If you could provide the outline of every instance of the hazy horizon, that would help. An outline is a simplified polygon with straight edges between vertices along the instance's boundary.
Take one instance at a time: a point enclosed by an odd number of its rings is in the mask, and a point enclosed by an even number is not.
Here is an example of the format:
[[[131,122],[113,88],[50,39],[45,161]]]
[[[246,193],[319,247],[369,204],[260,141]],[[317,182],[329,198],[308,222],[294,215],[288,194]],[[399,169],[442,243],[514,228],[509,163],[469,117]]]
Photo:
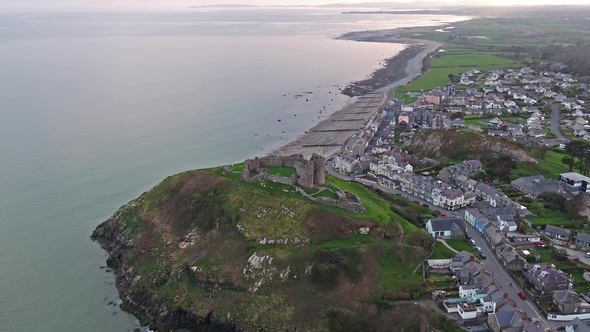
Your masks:
[[[332,4],[345,4],[352,5],[370,2],[385,3],[410,3],[416,1],[407,1],[403,0],[391,1],[334,0],[174,0],[170,1],[154,0],[51,0],[18,0],[20,1],[0,3],[0,12],[23,11],[111,11],[127,10],[142,11],[161,10],[165,11],[184,10],[192,6],[227,5],[283,6],[316,6]],[[590,5],[590,0],[566,0],[562,1],[552,0],[479,0],[477,5],[503,6],[518,5],[532,6],[537,5]],[[435,2],[447,4],[472,5],[468,0],[438,0],[434,1],[422,0],[421,2]]]

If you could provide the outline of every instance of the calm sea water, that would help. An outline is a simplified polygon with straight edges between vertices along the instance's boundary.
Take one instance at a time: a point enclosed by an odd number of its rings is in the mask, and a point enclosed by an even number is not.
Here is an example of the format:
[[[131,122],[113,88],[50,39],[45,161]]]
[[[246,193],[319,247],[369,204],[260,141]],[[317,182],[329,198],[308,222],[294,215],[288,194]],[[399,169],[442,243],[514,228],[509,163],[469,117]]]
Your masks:
[[[4,14],[0,18],[0,331],[129,331],[139,326],[135,319],[108,302],[119,300],[113,274],[100,269],[108,255],[89,239],[92,230],[119,207],[151,187],[168,175],[185,170],[236,162],[265,153],[297,137],[317,122],[320,108],[332,111],[347,102],[347,97],[337,94],[338,87],[372,73],[382,59],[393,55],[401,49],[400,45],[347,42],[329,39],[347,31],[437,24],[439,20],[456,21],[458,17],[340,15],[338,10],[302,9],[270,9],[220,10],[209,9],[180,13]]]

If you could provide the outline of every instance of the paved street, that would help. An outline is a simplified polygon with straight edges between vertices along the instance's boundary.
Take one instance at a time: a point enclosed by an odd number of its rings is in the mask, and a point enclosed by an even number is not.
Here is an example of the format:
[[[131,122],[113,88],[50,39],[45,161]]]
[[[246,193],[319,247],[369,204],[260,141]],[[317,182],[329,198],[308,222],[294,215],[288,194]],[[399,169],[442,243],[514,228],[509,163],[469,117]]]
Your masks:
[[[563,140],[568,140],[566,136],[561,132],[560,125],[560,108],[552,103],[549,103],[552,112],[551,113],[551,119],[550,128],[551,132],[555,135],[558,140],[565,141]]]
[[[516,307],[526,313],[529,318],[542,317],[543,321],[551,326],[556,326],[561,325],[552,322],[548,322],[538,311],[535,304],[531,303],[530,300],[523,300],[518,296],[518,292],[522,290],[511,276],[504,270],[496,257],[491,251],[487,243],[484,239],[467,221],[466,224],[469,230],[468,232],[475,241],[478,246],[480,246],[487,257],[487,259],[481,261],[481,265],[490,273],[497,282],[515,303]],[[460,211],[460,215],[464,216],[464,211]]]

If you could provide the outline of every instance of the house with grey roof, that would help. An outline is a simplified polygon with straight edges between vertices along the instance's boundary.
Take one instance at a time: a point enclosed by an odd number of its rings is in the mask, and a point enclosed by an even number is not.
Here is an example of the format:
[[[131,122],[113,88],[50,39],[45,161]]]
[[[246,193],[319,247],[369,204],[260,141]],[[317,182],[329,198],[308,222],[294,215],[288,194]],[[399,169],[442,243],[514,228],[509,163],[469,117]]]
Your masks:
[[[505,248],[504,248],[497,254],[501,264],[509,271],[522,271],[525,265],[525,261],[516,251],[511,245],[505,244]]]
[[[589,327],[578,318],[577,317],[572,320],[573,321],[567,322],[565,324],[565,331],[568,332],[590,332],[590,327]]]
[[[477,196],[484,201],[490,205],[494,207],[499,206],[505,206],[510,203],[511,200],[507,196],[496,189],[480,181],[475,187],[474,191]]]
[[[568,229],[551,225],[547,225],[544,231],[546,236],[554,240],[556,240],[564,242],[568,242],[571,236],[571,231]]]
[[[564,290],[557,290],[553,291],[552,296],[552,301],[557,307],[560,313],[564,315],[579,314],[590,313],[590,304],[586,300],[573,290],[566,289]]]
[[[504,238],[498,227],[489,222],[485,228],[484,235],[484,237],[489,244],[491,245],[492,249],[494,249],[498,246],[504,242]]]
[[[511,305],[505,305],[496,312],[489,314],[487,322],[488,324],[494,332],[506,331],[506,329],[511,328],[520,327],[524,327],[526,315]]]
[[[586,250],[590,249],[590,234],[578,233],[575,238],[575,244],[577,248],[582,250]]]
[[[426,230],[432,237],[439,238],[453,238],[459,236],[464,236],[466,229],[463,219],[459,218],[440,218],[438,219],[431,219],[427,221],[425,226]]]
[[[553,192],[561,194],[563,191],[563,184],[559,181],[550,179],[546,179],[543,175],[537,175],[535,176],[521,177],[510,182],[512,187],[526,195],[533,196],[535,197],[544,193],[549,192]]]
[[[547,263],[537,264],[526,263],[523,271],[523,275],[528,282],[534,286],[535,290],[541,294],[549,294],[554,291],[559,290],[565,290],[569,288],[570,281],[566,274],[563,271],[553,268],[551,264]]]

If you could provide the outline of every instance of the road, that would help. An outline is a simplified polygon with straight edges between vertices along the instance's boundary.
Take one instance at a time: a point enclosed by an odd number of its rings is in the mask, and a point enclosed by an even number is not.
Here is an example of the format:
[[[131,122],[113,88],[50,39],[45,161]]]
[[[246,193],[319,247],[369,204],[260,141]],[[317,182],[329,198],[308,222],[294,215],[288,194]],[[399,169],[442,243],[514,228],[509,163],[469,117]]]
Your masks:
[[[555,135],[557,139],[563,141],[568,140],[566,136],[561,132],[560,125],[560,108],[552,103],[548,103],[548,104],[551,109],[551,119],[550,128],[551,132]]]
[[[561,323],[547,321],[545,317],[540,314],[535,304],[528,300],[523,300],[518,296],[518,292],[523,290],[516,284],[514,279],[504,270],[497,258],[492,252],[488,244],[484,239],[469,223],[465,222],[468,228],[468,232],[472,238],[488,258],[481,261],[481,265],[487,270],[501,287],[515,303],[516,307],[527,314],[529,318],[539,317],[549,326],[555,327],[560,325]],[[360,180],[360,182],[369,184],[386,192],[397,194],[406,195],[411,200],[416,200],[423,204],[427,204],[432,209],[442,209],[413,196],[408,196],[408,194],[399,190],[388,188],[369,181]],[[353,178],[337,172],[333,169],[331,161],[328,161],[326,169],[329,174],[342,179],[349,180]],[[458,216],[464,218],[465,209],[457,210]],[[453,217],[449,211],[448,216]]]
[[[474,239],[477,245],[482,248],[482,250],[488,258],[484,260],[481,260],[481,264],[492,276],[496,281],[514,302],[516,307],[527,314],[529,318],[539,317],[549,326],[557,327],[562,323],[559,323],[546,321],[546,317],[540,314],[535,304],[534,304],[529,300],[523,300],[518,296],[518,292],[522,290],[515,281],[502,266],[498,259],[492,252],[484,238],[470,224],[466,222],[470,236]],[[464,217],[464,210],[459,210],[459,216]]]

